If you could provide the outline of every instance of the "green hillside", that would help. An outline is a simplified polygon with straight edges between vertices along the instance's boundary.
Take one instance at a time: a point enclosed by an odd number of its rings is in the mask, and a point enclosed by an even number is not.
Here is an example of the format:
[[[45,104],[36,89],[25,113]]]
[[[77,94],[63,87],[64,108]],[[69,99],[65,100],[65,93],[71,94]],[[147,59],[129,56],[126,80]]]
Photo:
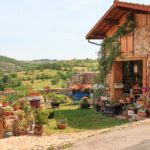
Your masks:
[[[30,63],[22,61],[15,60],[15,59],[4,56],[0,56],[0,70],[3,72],[9,72],[7,73],[12,72],[21,71],[25,70],[30,69],[36,66],[37,65],[33,64],[31,65]]]

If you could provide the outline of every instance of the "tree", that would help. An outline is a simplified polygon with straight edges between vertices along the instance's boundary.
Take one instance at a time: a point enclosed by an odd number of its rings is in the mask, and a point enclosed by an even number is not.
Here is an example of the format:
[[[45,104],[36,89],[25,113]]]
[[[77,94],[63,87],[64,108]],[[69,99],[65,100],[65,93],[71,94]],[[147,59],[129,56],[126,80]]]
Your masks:
[[[51,81],[52,85],[56,85],[59,81],[60,80],[59,77],[55,76],[54,76]]]

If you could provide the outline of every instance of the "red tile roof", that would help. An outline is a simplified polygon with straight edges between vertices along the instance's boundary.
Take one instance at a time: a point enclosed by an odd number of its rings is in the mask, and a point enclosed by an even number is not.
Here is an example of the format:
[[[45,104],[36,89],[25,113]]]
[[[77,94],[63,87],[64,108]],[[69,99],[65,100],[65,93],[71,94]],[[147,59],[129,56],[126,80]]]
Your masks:
[[[146,13],[150,13],[150,5],[145,5],[133,3],[122,2],[118,1],[114,1],[113,5],[110,8],[98,22],[90,31],[87,35],[86,38],[87,39],[102,39],[106,36],[106,32],[113,26],[111,25],[106,21],[109,20],[115,20],[113,21],[121,19],[121,17],[125,15],[129,11],[145,14]]]

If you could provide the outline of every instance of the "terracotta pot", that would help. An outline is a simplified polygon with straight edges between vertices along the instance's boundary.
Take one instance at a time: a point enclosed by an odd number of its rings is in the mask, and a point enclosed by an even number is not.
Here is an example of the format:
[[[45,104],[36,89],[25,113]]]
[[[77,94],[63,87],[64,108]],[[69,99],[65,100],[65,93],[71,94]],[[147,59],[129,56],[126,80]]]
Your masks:
[[[9,106],[7,105],[10,103],[6,102],[2,102],[3,107]]]
[[[127,103],[129,103],[130,105],[131,101],[130,97],[127,97],[126,99]]]
[[[19,130],[19,133],[21,136],[26,135],[28,134],[27,130]]]
[[[41,136],[43,133],[43,125],[40,125],[36,124],[34,128],[34,134],[37,135]]]
[[[14,111],[16,111],[20,108],[18,106],[14,105],[13,107]]]
[[[67,124],[57,124],[58,129],[65,129],[67,126]]]
[[[139,111],[137,112],[138,116],[142,117],[146,117],[146,112]]]
[[[4,112],[5,117],[6,116],[9,116],[14,115],[13,112],[9,111],[8,111]]]
[[[129,118],[128,113],[129,112],[125,111],[124,110],[123,115],[127,120]]]

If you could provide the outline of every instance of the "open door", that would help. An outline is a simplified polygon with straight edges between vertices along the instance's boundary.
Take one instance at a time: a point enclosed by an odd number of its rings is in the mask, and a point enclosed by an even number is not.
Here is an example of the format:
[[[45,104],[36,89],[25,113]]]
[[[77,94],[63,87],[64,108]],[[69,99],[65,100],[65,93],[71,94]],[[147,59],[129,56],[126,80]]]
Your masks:
[[[123,87],[122,82],[123,78],[122,69],[122,62],[120,61],[115,61],[113,66],[114,68],[114,91],[113,96],[114,100],[118,100],[120,97],[121,99],[121,97],[123,93]]]

